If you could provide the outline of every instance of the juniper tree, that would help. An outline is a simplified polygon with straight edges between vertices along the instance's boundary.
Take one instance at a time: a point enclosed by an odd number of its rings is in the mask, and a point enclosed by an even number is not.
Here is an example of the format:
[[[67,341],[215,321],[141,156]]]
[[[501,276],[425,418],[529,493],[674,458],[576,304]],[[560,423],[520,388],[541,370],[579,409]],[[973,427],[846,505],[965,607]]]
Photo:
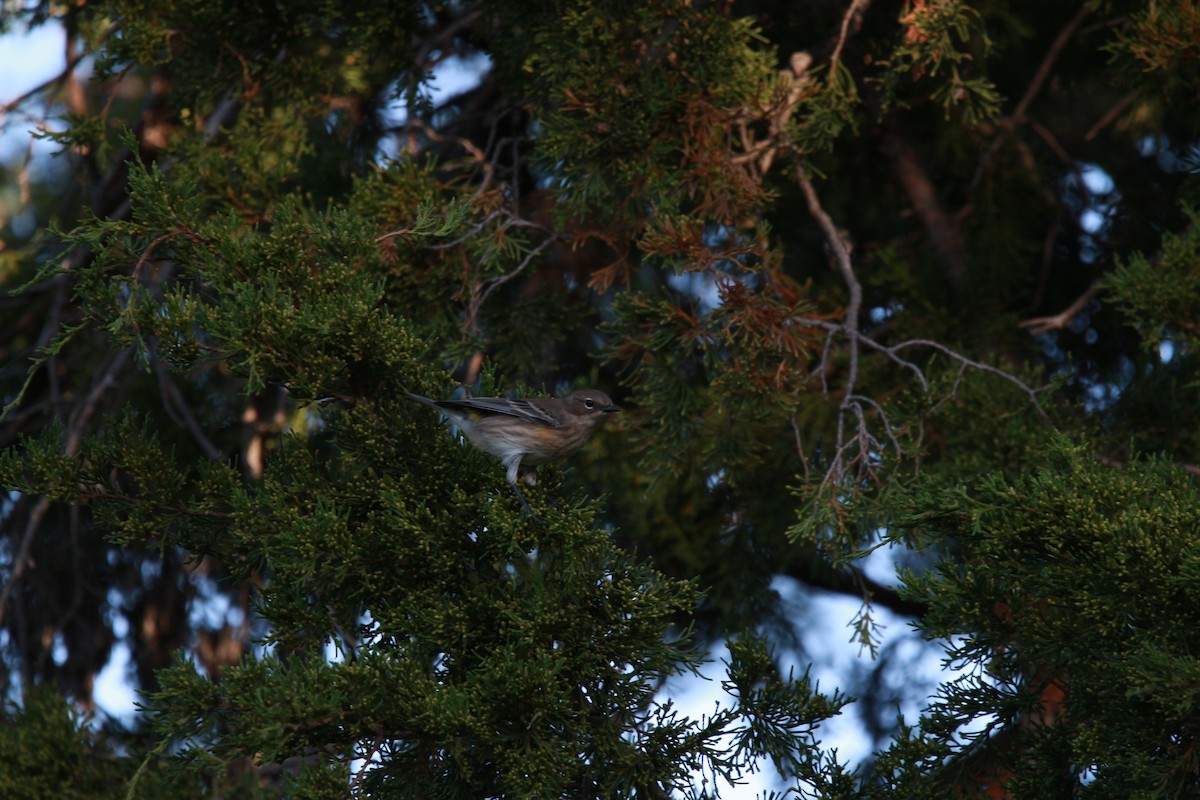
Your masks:
[[[507,797],[704,796],[757,764],[773,766],[800,796],[1191,796],[1199,780],[1190,749],[1196,450],[1196,12],[1189,4],[769,3],[242,4],[108,2],[12,6],[4,26],[60,19],[71,53],[64,76],[4,108],[53,118],[43,135],[63,147],[56,174],[6,166],[2,504],[8,568],[0,598],[8,713],[0,737],[12,796],[129,794]],[[861,600],[854,636],[873,651],[879,607],[909,618],[967,671],[929,698],[922,719],[895,720],[897,661],[884,652],[867,680],[823,692],[770,657],[796,645],[804,626],[778,594],[783,579]],[[493,458],[465,446],[404,394],[541,394],[601,386],[626,410],[565,467],[542,468],[525,512]],[[86,731],[64,701],[90,711],[94,678],[123,637],[146,700],[132,730]],[[731,641],[726,701],[703,719],[686,719],[656,692],[670,676],[693,671],[716,639]],[[855,772],[816,742],[815,726],[842,709],[848,690],[873,709],[879,755]],[[854,560],[881,543],[907,544],[913,554],[904,587],[874,582]],[[446,98],[430,88],[451,61],[474,65],[479,83]]]

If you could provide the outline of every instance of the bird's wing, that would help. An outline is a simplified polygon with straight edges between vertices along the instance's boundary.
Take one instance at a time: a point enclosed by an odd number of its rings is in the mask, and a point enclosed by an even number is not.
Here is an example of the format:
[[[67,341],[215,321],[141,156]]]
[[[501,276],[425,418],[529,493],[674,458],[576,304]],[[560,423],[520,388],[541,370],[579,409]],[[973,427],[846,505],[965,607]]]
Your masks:
[[[437,404],[443,407],[451,407],[471,409],[492,413],[504,414],[540,424],[556,427],[561,426],[561,420],[548,411],[528,400],[519,399],[513,400],[502,398],[468,398],[464,399],[442,401]]]

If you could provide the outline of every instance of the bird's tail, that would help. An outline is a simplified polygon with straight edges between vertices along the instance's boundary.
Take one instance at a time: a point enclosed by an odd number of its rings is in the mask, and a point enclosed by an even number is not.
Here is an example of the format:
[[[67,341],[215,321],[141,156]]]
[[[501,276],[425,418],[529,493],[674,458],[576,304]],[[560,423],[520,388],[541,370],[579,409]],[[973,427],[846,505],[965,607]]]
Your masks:
[[[440,411],[443,410],[438,406],[437,402],[429,398],[416,394],[408,392],[403,392],[404,396],[412,400],[434,408]]]

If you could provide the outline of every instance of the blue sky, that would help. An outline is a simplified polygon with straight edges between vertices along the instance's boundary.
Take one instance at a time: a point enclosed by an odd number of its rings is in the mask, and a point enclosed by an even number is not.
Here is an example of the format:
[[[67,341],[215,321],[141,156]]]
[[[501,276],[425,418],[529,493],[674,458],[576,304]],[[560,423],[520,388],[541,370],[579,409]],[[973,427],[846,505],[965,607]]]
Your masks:
[[[65,64],[63,36],[60,26],[49,24],[30,31],[19,30],[0,37],[0,107],[58,74]],[[0,159],[8,160],[25,149],[29,140],[30,124],[18,116],[11,114],[0,119]]]

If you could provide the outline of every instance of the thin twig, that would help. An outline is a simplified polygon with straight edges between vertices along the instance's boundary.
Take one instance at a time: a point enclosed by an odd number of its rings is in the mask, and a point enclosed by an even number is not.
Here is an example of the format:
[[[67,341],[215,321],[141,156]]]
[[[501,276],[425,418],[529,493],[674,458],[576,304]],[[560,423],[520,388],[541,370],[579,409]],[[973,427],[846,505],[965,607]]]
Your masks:
[[[375,757],[380,751],[385,737],[380,733],[375,738],[363,758],[363,766],[355,775],[351,781],[349,788],[349,793],[352,797],[360,785],[363,777],[371,767]]]
[[[23,577],[27,567],[33,539],[49,506],[49,498],[41,497],[34,506],[27,520],[25,531],[11,566],[11,571],[9,579],[0,593],[0,625],[4,622],[5,614],[8,602],[17,585]]]
[[[453,142],[469,154],[473,163],[473,170],[477,168],[483,170],[483,178],[472,193],[474,197],[479,197],[485,193],[492,183],[496,168],[495,159],[489,160],[484,151],[467,138],[461,137],[449,137],[440,133],[432,126],[419,118],[414,121],[405,123],[403,130],[411,136],[414,131],[420,131],[430,142],[439,143]]]
[[[884,427],[885,432],[894,448],[898,457],[903,455],[903,449],[900,444],[898,436],[882,406],[876,401],[871,398],[857,394],[853,399],[857,402],[863,402],[872,407],[878,415]]]
[[[1061,162],[1078,172],[1078,163],[1063,146],[1053,132],[1035,119],[1028,119],[1031,128],[1049,147]]]
[[[191,231],[186,229],[178,229],[168,232],[158,237],[149,244],[136,262],[131,274],[135,279],[140,277],[141,270],[150,258],[154,250],[162,243],[178,236],[186,236],[190,238],[194,241],[199,238]]]
[[[410,225],[384,234],[379,236],[374,240],[377,245],[395,237],[404,237],[414,229]]]
[[[1103,130],[1113,123],[1139,96],[1139,92],[1134,90],[1123,97],[1106,112],[1087,132],[1083,138],[1084,143],[1090,142]]]
[[[57,88],[67,81],[78,64],[88,56],[90,52],[82,51],[75,53],[68,48],[69,55],[63,69],[59,73],[0,106],[0,123],[4,116],[22,105],[34,97],[52,88]],[[102,44],[118,30],[118,25],[114,24],[101,33],[98,43]]]
[[[545,239],[529,252],[516,268],[505,274],[485,281],[476,292],[468,310],[467,321],[472,328],[481,307],[495,290],[519,275],[543,251],[557,241],[557,237],[551,236]]]
[[[810,469],[807,456],[804,449],[801,432],[799,426],[795,413],[790,416],[790,422],[794,433],[798,455],[804,472],[805,478],[808,479],[810,475]]]
[[[835,70],[848,37],[849,30],[851,25],[858,26],[869,5],[870,0],[852,0],[843,17],[837,42],[829,61],[829,72],[831,73]]]
[[[132,355],[133,348],[129,347],[120,351],[113,356],[108,367],[94,384],[71,421],[63,437],[63,450],[66,455],[73,456],[77,454],[82,443],[85,428],[89,425],[97,410],[102,397],[112,388],[118,385],[118,376],[124,370]]]
[[[1085,2],[1059,33],[1046,52],[1022,98],[1009,116],[1001,122],[1000,130],[981,160],[972,179],[969,191],[973,191],[985,172],[990,162],[1019,125],[1025,122],[1025,115],[1030,105],[1044,85],[1050,74],[1057,59],[1069,41],[1091,10]]]
[[[928,391],[929,386],[922,370],[915,364],[907,360],[900,357],[895,351],[895,346],[889,347],[880,343],[868,336],[863,335],[859,338],[864,344],[885,354],[889,359],[902,368],[912,371],[921,385],[924,391]]]
[[[822,386],[823,394],[828,394],[829,390],[827,378],[827,366],[833,338],[841,330],[840,326],[829,323],[825,323],[828,325],[827,332],[823,344],[821,357],[816,372],[820,375]]]
[[[470,227],[466,233],[451,242],[429,245],[429,248],[435,250],[449,250],[461,244],[480,233],[485,226],[505,212],[499,210],[495,210],[486,215],[483,219]]]
[[[95,383],[82,403],[63,436],[63,451],[68,456],[77,455],[82,442],[83,430],[90,422],[95,413],[104,394],[117,383],[117,376],[129,361],[132,351],[128,348],[117,353],[103,374]],[[41,497],[30,513],[25,531],[11,566],[10,578],[0,593],[0,622],[2,624],[8,602],[27,569],[33,539],[49,506],[49,497]]]
[[[859,335],[859,317],[862,301],[862,288],[854,272],[848,249],[838,232],[832,220],[820,205],[819,199],[811,182],[801,168],[797,167],[796,176],[806,200],[810,212],[817,221],[835,258],[836,263],[849,292],[850,297],[845,320],[841,327],[853,345]],[[852,375],[856,374],[856,360],[852,365]]]
[[[1038,401],[1037,395],[1050,387],[1033,388],[1015,376],[999,368],[969,358],[939,342],[925,339],[911,339],[893,345],[890,349],[894,351],[916,346],[933,349],[941,353],[967,367],[983,372],[995,375],[1014,385],[1029,397],[1031,403],[1040,415],[1045,416],[1045,412]]]
[[[1085,2],[1059,33],[1048,49],[1026,91],[1014,110],[1012,117],[1017,123],[1023,121],[1026,111],[1049,77],[1055,63],[1072,36],[1092,10]]]
[[[225,456],[213,443],[205,433],[192,413],[179,387],[172,379],[155,347],[151,352],[151,359],[159,386],[164,408],[174,421],[188,430],[207,458],[214,461],[221,461]]]
[[[477,8],[469,11],[439,30],[435,34],[424,41],[422,46],[414,58],[414,64],[426,71],[425,67],[430,56],[435,50],[452,52],[451,48],[447,46],[462,30],[473,24],[482,17],[483,11]]]
[[[1092,283],[1092,285],[1066,308],[1057,314],[1050,316],[1032,318],[1019,322],[1019,327],[1026,329],[1032,335],[1040,335],[1055,330],[1059,330],[1068,326],[1073,320],[1091,301],[1097,297],[1101,289],[1100,282]]]
[[[836,455],[827,476],[837,480],[841,475],[840,463],[845,441],[845,419],[847,411],[856,411],[861,415],[861,409],[853,402],[858,378],[860,325],[859,317],[862,303],[862,288],[854,272],[848,249],[832,220],[822,207],[814,187],[801,166],[797,165],[795,172],[797,180],[805,197],[808,209],[820,227],[834,256],[836,264],[849,293],[849,301],[841,329],[847,338],[849,365],[842,402],[838,413],[835,445]],[[824,381],[824,368],[822,364],[822,377]]]

